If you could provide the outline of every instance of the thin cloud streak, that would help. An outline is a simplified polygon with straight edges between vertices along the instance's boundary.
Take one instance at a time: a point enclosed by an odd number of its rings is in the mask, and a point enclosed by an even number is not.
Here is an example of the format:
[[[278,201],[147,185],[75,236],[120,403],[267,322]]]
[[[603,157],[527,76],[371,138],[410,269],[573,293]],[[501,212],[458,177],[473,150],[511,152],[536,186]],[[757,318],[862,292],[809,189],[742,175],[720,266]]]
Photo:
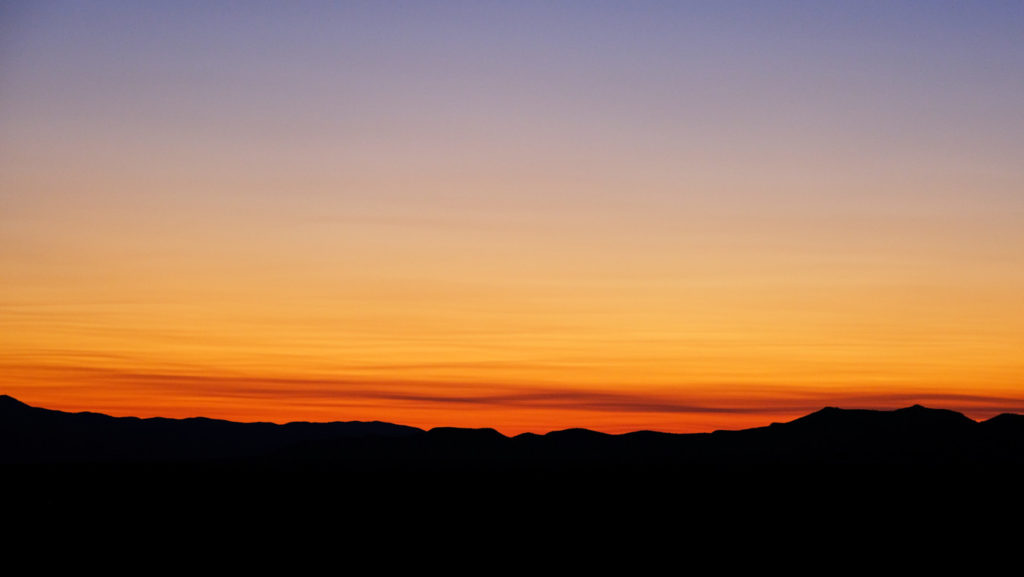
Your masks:
[[[619,422],[634,415],[632,430],[646,429],[647,419],[661,415],[721,416],[724,424],[738,423],[742,426],[758,426],[807,414],[825,406],[889,409],[918,404],[961,411],[978,420],[1006,412],[1024,412],[1024,398],[929,391],[917,393],[898,391],[865,394],[845,391],[792,388],[783,391],[754,384],[745,385],[746,395],[731,387],[720,395],[680,384],[677,395],[663,389],[630,391],[629,386],[613,391],[588,388],[558,389],[502,383],[478,383],[451,381],[343,377],[322,379],[189,375],[94,369],[51,369],[46,378],[55,384],[54,374],[62,373],[70,387],[90,386],[105,399],[119,399],[127,407],[143,408],[154,416],[174,415],[234,406],[248,407],[247,415],[258,414],[261,406],[268,415],[257,420],[289,421],[300,420],[288,416],[287,407],[318,407],[318,415],[331,414],[327,420],[351,420],[352,411],[359,411],[359,419],[402,421],[412,415],[429,426],[465,426],[460,421],[469,412],[495,421],[486,424],[500,430],[510,430],[501,420],[528,414],[552,423],[549,429],[565,428],[557,424],[567,413],[610,417]],[[60,403],[35,400],[36,404],[61,409]],[[103,405],[77,409],[106,412]],[[239,419],[220,410],[216,417]],[[36,388],[30,392],[37,394],[45,390]]]

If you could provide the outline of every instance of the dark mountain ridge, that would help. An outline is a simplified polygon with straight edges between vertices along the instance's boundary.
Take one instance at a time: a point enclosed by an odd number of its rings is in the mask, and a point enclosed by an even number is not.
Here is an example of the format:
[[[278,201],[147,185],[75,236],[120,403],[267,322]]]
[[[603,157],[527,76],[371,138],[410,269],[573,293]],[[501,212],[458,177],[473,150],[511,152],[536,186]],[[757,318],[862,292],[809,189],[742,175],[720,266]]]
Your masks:
[[[0,464],[141,464],[208,464],[330,467],[345,470],[498,470],[683,469],[700,465],[832,464],[973,465],[1024,464],[1024,416],[1006,413],[980,423],[954,411],[916,406],[890,411],[828,407],[786,423],[744,430],[680,435],[646,430],[614,435],[578,428],[540,434],[527,433],[508,438],[494,429],[435,428],[428,430],[382,422],[274,423],[242,423],[198,417],[185,419],[116,417],[95,413],[70,413],[34,407],[0,394]]]
[[[294,422],[281,425],[263,422],[243,423],[200,417],[181,419],[161,418],[116,417],[90,412],[72,413],[32,407],[6,395],[0,395],[0,463],[19,462],[131,462],[198,461],[253,458],[271,454],[293,445],[327,439],[372,437],[377,438],[399,437],[422,433],[422,429],[380,422],[330,422],[326,423]]]

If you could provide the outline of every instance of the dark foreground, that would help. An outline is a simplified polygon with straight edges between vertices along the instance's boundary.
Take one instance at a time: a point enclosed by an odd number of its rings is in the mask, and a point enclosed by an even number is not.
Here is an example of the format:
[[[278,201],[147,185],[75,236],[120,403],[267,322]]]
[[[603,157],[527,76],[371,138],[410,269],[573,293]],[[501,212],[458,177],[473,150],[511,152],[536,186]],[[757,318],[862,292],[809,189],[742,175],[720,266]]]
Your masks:
[[[1024,465],[1024,416],[1006,413],[980,423],[953,411],[914,407],[891,411],[824,409],[789,422],[759,428],[698,434],[672,434],[644,431],[614,435],[579,429],[507,437],[492,429],[437,428],[429,430],[378,422],[291,423],[239,423],[211,419],[117,418],[95,413],[67,413],[28,406],[8,396],[0,396],[0,464],[52,468],[164,470],[186,467],[213,471],[248,468],[266,471],[341,471],[366,474],[407,472],[484,474],[490,472],[536,476],[567,473],[610,474],[693,472],[708,468],[737,470],[778,466],[993,467]]]
[[[596,559],[627,550],[668,555],[711,555],[723,548],[734,551],[715,562],[731,564],[758,550],[779,555],[815,547],[847,549],[845,555],[906,550],[906,539],[927,537],[930,552],[975,536],[997,550],[1013,551],[1019,533],[994,529],[1021,512],[1024,453],[1024,416],[1007,414],[979,423],[955,412],[915,407],[894,411],[824,409],[791,422],[749,430],[690,435],[639,432],[613,436],[579,429],[507,438],[494,431],[441,428],[428,431],[384,423],[250,424],[204,419],[136,419],[86,413],[72,414],[32,407],[0,395],[0,475],[6,524],[25,545],[86,543],[91,551],[128,544],[156,551],[163,560],[185,552],[222,551],[225,541],[246,544],[245,560],[281,552],[359,555],[402,544],[375,562],[411,557],[447,563],[467,547],[488,550],[493,563],[505,563],[527,552]]]

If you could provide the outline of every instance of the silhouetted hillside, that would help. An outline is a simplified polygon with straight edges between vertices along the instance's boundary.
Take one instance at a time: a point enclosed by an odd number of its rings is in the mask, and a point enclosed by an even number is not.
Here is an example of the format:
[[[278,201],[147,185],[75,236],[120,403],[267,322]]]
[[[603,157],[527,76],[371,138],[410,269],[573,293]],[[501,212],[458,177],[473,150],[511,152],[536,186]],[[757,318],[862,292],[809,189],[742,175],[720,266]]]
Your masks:
[[[573,471],[588,470],[678,470],[703,465],[815,464],[883,464],[928,465],[955,464],[1024,464],[1024,417],[1008,413],[980,423],[952,411],[915,406],[892,411],[824,409],[786,423],[745,430],[683,435],[644,431],[614,435],[579,429],[507,437],[492,429],[437,428],[428,430],[379,422],[291,423],[238,423],[213,419],[117,418],[95,413],[67,413],[28,406],[9,396],[0,396],[0,463],[213,463],[324,467],[339,470],[497,470]]]
[[[299,444],[328,440],[401,437],[424,433],[421,429],[379,422],[339,422],[321,423],[295,422],[282,425],[270,423],[240,423],[199,417],[184,419],[115,417],[94,413],[69,413],[32,407],[6,395],[0,395],[0,462],[26,462],[45,463],[68,462],[143,462],[239,460],[267,457]]]

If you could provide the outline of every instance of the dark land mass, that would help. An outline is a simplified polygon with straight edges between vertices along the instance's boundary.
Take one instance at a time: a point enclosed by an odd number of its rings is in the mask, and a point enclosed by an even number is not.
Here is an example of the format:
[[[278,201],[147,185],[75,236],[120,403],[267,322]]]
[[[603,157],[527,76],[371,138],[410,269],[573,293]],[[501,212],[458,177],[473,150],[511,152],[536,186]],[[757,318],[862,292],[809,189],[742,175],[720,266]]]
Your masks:
[[[73,465],[190,465],[316,469],[359,472],[376,471],[531,471],[556,473],[567,471],[690,471],[705,467],[745,467],[776,465],[1016,466],[1024,464],[1024,415],[1003,414],[980,423],[953,411],[916,406],[890,411],[826,408],[789,422],[751,429],[697,434],[674,434],[645,431],[614,435],[579,429],[507,437],[492,429],[435,428],[428,430],[380,422],[287,423],[241,423],[203,418],[184,419],[115,417],[94,413],[68,413],[29,406],[5,394],[0,397],[0,464]]]
[[[555,549],[573,535],[588,535],[600,542],[634,541],[646,549],[715,551],[723,543],[772,544],[777,551],[843,542],[903,544],[908,534],[931,536],[937,544],[975,531],[978,526],[999,527],[1023,508],[1020,492],[1024,459],[1024,416],[1006,414],[978,423],[956,412],[915,406],[893,411],[825,409],[792,421],[753,429],[696,434],[674,434],[646,431],[614,435],[579,429],[507,437],[492,429],[437,428],[429,430],[378,422],[292,423],[238,423],[214,419],[119,418],[93,413],[69,413],[28,406],[8,396],[0,396],[0,487],[6,524],[30,546],[51,542],[99,544],[102,551],[115,542],[144,547],[166,542],[217,547],[229,536],[245,535],[244,543],[260,543],[260,556],[289,542],[297,551],[377,551],[381,542],[427,547],[434,554],[465,543],[495,547],[524,539]],[[1015,552],[1016,541],[1001,547]],[[956,514],[965,523],[949,523]]]

